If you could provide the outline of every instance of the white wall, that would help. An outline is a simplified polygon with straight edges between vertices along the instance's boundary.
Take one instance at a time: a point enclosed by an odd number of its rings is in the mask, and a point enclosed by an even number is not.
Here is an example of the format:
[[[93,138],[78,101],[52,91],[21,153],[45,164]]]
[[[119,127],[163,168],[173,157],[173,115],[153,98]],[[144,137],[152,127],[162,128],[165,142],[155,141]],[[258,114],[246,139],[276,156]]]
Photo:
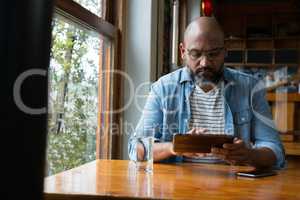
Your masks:
[[[200,4],[201,0],[188,0],[187,3],[187,8],[188,10],[187,15],[187,19],[188,23],[190,22],[196,18],[200,16]]]
[[[143,83],[152,81],[155,79],[156,69],[156,61],[157,37],[156,39],[157,31],[157,4],[159,0],[127,0],[126,19],[126,28],[124,36],[125,43],[123,53],[124,51],[124,64],[125,62],[124,70],[129,76],[133,82],[135,91]],[[123,153],[122,158],[124,159],[128,159],[127,143],[130,131],[136,126],[141,114],[140,110],[136,105],[134,100],[124,112],[122,116],[127,128],[123,127],[122,146]],[[134,94],[130,94],[130,91],[128,81],[124,81],[123,87],[124,91],[124,102],[128,103],[131,98]],[[149,91],[149,87],[147,86],[140,89],[139,95],[147,95]],[[138,105],[142,108],[145,102],[145,98],[138,98]]]
[[[157,62],[159,59],[156,54],[161,52],[159,41],[157,37],[157,32],[162,30],[163,23],[161,18],[163,10],[163,0],[127,0],[126,19],[126,26],[124,34],[124,39],[123,52],[125,65],[123,68],[125,72],[129,75],[134,85],[134,91],[136,91],[140,85],[146,82],[151,82],[155,81],[156,77],[160,72]],[[135,127],[140,117],[143,106],[145,102],[146,98],[137,98],[138,107],[133,99],[130,105],[122,114],[123,124],[126,124],[126,127],[123,127],[122,136],[122,159],[128,159],[128,155],[127,144],[129,135]],[[188,0],[188,23],[192,20],[200,16],[200,0]],[[128,103],[134,94],[130,94],[130,91],[128,81],[124,81],[123,88],[124,99],[123,100],[125,104]],[[145,86],[139,90],[139,95],[147,95],[149,91],[149,87]],[[160,21],[160,25],[158,25],[158,21]]]

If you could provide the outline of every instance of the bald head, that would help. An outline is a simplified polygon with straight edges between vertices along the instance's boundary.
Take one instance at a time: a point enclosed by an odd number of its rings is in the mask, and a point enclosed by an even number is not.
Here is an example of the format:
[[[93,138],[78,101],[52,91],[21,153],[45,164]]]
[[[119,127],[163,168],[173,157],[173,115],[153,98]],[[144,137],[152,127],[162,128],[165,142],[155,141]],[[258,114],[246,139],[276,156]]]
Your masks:
[[[188,43],[190,41],[196,40],[200,37],[206,38],[207,39],[215,43],[219,43],[223,44],[224,42],[224,34],[220,26],[214,17],[200,17],[190,23],[186,29],[184,35],[184,43]]]

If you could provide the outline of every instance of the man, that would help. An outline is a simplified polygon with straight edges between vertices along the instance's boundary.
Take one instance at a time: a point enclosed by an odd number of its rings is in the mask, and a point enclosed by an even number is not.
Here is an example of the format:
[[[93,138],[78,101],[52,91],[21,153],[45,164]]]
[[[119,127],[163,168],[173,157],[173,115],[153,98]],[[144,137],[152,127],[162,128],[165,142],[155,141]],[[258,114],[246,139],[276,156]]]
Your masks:
[[[185,31],[184,42],[180,44],[181,56],[186,66],[161,78],[153,84],[141,118],[136,129],[135,135],[142,134],[146,132],[153,132],[155,139],[153,150],[154,161],[181,161],[193,158],[208,158],[219,159],[231,164],[244,164],[262,168],[274,167],[281,168],[285,165],[284,150],[278,134],[274,128],[268,105],[264,97],[264,90],[255,90],[258,81],[249,75],[227,68],[223,66],[226,53],[224,46],[224,35],[217,21],[211,17],[200,17],[191,23]],[[224,144],[222,148],[211,148],[211,154],[188,154],[178,155],[173,151],[172,138],[175,133],[202,134],[227,134],[235,136],[233,144]],[[134,147],[134,140],[129,139],[129,156],[137,155],[140,160],[146,155],[144,145],[138,145],[137,153]]]

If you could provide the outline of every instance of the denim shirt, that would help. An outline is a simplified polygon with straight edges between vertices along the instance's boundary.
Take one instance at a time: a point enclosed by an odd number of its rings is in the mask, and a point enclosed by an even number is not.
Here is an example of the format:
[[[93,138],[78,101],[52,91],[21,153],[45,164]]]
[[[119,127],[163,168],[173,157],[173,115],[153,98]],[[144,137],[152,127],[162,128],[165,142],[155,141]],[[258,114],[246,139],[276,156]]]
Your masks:
[[[229,68],[224,68],[224,74],[225,87],[224,92],[225,134],[233,135],[243,140],[248,147],[253,148],[257,148],[266,147],[272,150],[276,156],[277,161],[274,168],[281,168],[285,166],[285,155],[283,146],[278,133],[275,128],[269,106],[265,98],[265,91],[262,84],[256,79],[250,75],[233,70]],[[134,148],[136,144],[135,136],[150,134],[154,135],[155,142],[171,142],[174,134],[188,132],[189,122],[191,115],[189,98],[195,86],[195,83],[187,67],[184,67],[162,77],[151,86],[151,90],[148,97],[141,117],[134,133],[129,139],[128,152],[131,159],[135,157],[137,152]],[[163,161],[167,162],[178,162],[182,161],[182,156],[175,156]]]

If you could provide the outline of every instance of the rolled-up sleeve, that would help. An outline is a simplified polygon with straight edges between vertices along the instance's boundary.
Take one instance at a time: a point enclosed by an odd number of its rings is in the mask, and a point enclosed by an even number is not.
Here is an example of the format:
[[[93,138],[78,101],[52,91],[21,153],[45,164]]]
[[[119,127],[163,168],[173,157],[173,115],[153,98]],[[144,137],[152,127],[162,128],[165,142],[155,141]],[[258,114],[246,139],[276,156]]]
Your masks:
[[[277,169],[280,169],[284,167],[285,165],[285,159],[284,152],[280,145],[273,142],[263,141],[257,141],[255,144],[255,148],[259,148],[266,147],[272,150],[274,153],[276,157],[277,161],[275,166],[273,166]]]
[[[129,139],[128,144],[128,151],[129,157],[131,160],[135,160],[137,158],[137,154],[136,149],[137,142],[136,138],[147,135],[150,136],[154,136],[154,141],[158,141],[160,139],[161,135],[161,127],[163,120],[163,115],[161,103],[161,99],[159,95],[160,93],[158,83],[154,83],[151,87],[151,89],[146,101],[143,111],[134,133],[132,133]]]
[[[265,94],[266,94],[263,86],[258,84],[252,92],[252,108],[254,116],[253,115],[252,129],[252,133],[254,133],[254,139],[253,137],[254,144],[254,148],[260,148],[265,147],[271,149],[274,153],[276,157],[276,163],[275,168],[280,169],[285,166],[285,152],[278,132],[274,123],[272,119],[272,115],[267,100],[266,102]]]

